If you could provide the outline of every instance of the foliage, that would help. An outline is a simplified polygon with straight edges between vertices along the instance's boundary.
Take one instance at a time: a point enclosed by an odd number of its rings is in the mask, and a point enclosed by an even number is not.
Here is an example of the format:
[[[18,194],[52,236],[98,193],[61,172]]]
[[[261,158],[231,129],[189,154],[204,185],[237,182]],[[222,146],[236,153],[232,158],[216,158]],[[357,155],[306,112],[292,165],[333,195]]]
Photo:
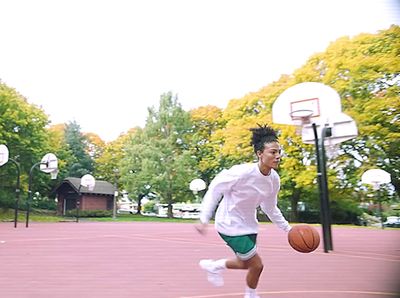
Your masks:
[[[190,150],[195,159],[198,166],[199,178],[203,179],[206,183],[208,185],[218,172],[220,172],[224,167],[226,163],[224,156],[220,154],[218,149],[221,143],[219,138],[213,138],[213,135],[219,130],[223,128],[225,123],[221,118],[222,114],[222,110],[220,108],[213,106],[204,106],[190,111],[190,115],[192,123],[192,136],[190,142]]]
[[[68,176],[69,170],[68,166],[74,163],[75,158],[67,143],[66,144],[65,134],[66,124],[56,124],[52,125],[48,128],[48,132],[50,140],[50,144],[53,153],[57,156],[59,172],[57,177],[57,181],[61,181]]]
[[[71,151],[74,158],[71,163],[67,164],[68,172],[68,177],[75,177],[79,178],[88,173],[92,173],[94,168],[93,161],[90,155],[89,156],[88,139],[80,132],[80,126],[74,121],[67,124],[65,128],[65,142],[68,146],[69,150]]]
[[[150,201],[146,203],[143,207],[143,212],[151,213],[155,213],[157,212],[156,207],[156,203],[154,201]]]
[[[79,217],[81,218],[100,217],[111,217],[112,215],[112,211],[108,210],[80,210],[79,213]],[[77,210],[75,209],[71,209],[66,212],[66,216],[69,217],[76,217],[77,215]]]
[[[307,62],[305,66],[295,72],[296,82],[309,81],[321,82],[334,88],[341,95],[343,111],[355,119],[360,134],[356,139],[340,144],[340,155],[330,163],[341,176],[346,178],[344,183],[340,183],[340,187],[353,188],[360,187],[360,177],[364,171],[373,167],[383,169],[391,174],[394,187],[398,196],[400,192],[400,103],[399,99],[400,77],[399,71],[400,67],[399,53],[400,43],[400,26],[393,26],[376,34],[362,34],[353,38],[344,37],[331,44],[325,52],[312,56]]]
[[[232,99],[225,109],[209,106],[200,107],[187,112],[183,110],[176,97],[169,92],[161,96],[159,108],[150,107],[145,128],[135,128],[129,133],[110,143],[105,143],[95,133],[81,134],[79,125],[75,122],[47,127],[48,119],[42,110],[31,104],[13,89],[0,82],[0,144],[6,144],[10,150],[10,157],[15,158],[21,166],[22,197],[26,196],[29,169],[48,152],[54,152],[58,158],[60,171],[59,179],[69,176],[79,177],[87,173],[92,173],[99,178],[110,181],[117,179],[120,189],[124,188],[139,200],[146,196],[155,196],[162,202],[170,205],[174,202],[191,200],[194,196],[187,187],[193,178],[201,178],[209,183],[219,171],[238,163],[256,161],[250,145],[250,127],[265,123],[270,124],[278,130],[283,151],[279,173],[281,177],[281,188],[279,204],[285,213],[290,212],[290,220],[305,218],[315,220],[319,207],[315,153],[314,146],[303,144],[293,127],[272,124],[272,106],[277,97],[287,88],[301,82],[321,82],[335,89],[341,97],[343,112],[355,119],[359,132],[358,137],[338,145],[335,154],[328,159],[327,165],[333,220],[337,222],[353,222],[358,213],[358,204],[369,195],[370,189],[360,183],[362,173],[369,168],[379,168],[391,173],[393,188],[384,186],[381,200],[387,204],[398,201],[400,188],[400,103],[399,99],[400,77],[400,26],[393,26],[376,34],[363,34],[353,37],[343,37],[331,43],[325,51],[312,56],[291,75],[283,75],[276,81],[239,99]],[[8,164],[0,168],[0,205],[12,207],[15,195],[15,167]],[[46,196],[53,184],[46,175],[34,174],[34,190]],[[307,211],[298,211],[300,201],[307,207]]]
[[[131,139],[131,142],[125,148],[126,154],[120,166],[126,189],[131,193],[134,193],[139,199],[150,192],[157,195],[160,201],[168,204],[168,216],[172,218],[172,203],[182,201],[186,201],[191,194],[188,188],[190,182],[195,176],[194,169],[194,161],[188,148],[188,141],[191,130],[191,125],[189,113],[184,111],[176,98],[170,92],[162,95],[160,101],[159,109],[149,108],[149,112],[145,128],[137,131]]]
[[[44,196],[41,196],[39,192],[38,192],[33,195],[31,207],[36,209],[51,210],[56,210],[57,206],[57,204],[55,200]]]
[[[21,179],[21,196],[25,195],[28,188],[28,174],[31,168],[35,163],[39,162],[44,155],[50,151],[49,138],[46,129],[48,122],[48,118],[44,111],[38,107],[28,103],[26,99],[15,90],[0,81],[0,144],[6,145],[9,150],[9,157],[18,163],[20,169]],[[11,205],[15,197],[15,192],[17,176],[17,166],[10,161],[0,168],[0,204]],[[48,184],[49,178],[47,175],[34,175],[33,180],[34,187],[45,192],[49,190]]]
[[[130,137],[134,134],[135,130],[131,130],[128,134],[123,134],[118,137],[115,141],[110,142],[106,144],[102,144],[98,147],[101,147],[98,154],[94,157],[95,170],[94,171],[95,177],[102,180],[108,181],[112,183],[117,183],[118,189],[122,189],[122,182],[120,178],[119,164],[121,160],[125,159],[125,152],[124,147],[127,142],[129,142]]]

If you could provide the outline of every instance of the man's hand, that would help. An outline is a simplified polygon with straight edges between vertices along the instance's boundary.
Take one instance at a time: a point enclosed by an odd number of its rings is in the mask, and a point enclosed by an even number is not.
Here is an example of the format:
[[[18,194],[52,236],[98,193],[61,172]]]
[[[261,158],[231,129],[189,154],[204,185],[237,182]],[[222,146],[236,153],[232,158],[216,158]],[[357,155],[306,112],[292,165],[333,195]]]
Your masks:
[[[204,223],[203,223],[200,221],[199,221],[195,224],[195,228],[200,234],[204,235],[206,232],[208,224]]]

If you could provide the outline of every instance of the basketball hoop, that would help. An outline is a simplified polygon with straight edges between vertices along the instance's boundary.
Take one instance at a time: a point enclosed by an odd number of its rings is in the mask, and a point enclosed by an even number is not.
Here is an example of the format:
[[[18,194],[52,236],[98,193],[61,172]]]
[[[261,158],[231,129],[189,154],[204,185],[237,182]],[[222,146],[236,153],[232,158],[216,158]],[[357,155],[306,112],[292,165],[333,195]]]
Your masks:
[[[381,184],[391,183],[391,177],[389,173],[383,170],[379,169],[370,169],[363,173],[362,177],[361,178],[362,183],[368,184],[372,186],[374,190],[378,190]]]
[[[305,124],[310,124],[311,122],[311,116],[313,115],[313,111],[312,110],[304,109],[299,109],[301,110],[296,110],[289,113],[293,123],[296,128],[296,132],[297,134],[301,134],[302,128]]]

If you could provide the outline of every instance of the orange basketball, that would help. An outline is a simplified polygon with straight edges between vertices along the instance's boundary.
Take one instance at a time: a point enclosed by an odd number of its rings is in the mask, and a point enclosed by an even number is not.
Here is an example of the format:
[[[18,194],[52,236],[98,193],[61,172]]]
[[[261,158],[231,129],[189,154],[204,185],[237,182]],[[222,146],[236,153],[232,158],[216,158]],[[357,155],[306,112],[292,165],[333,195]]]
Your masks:
[[[299,252],[304,253],[309,253],[315,250],[319,245],[320,241],[320,237],[318,231],[313,227],[309,225],[304,224],[300,224],[292,227],[288,234],[288,241],[292,248]]]

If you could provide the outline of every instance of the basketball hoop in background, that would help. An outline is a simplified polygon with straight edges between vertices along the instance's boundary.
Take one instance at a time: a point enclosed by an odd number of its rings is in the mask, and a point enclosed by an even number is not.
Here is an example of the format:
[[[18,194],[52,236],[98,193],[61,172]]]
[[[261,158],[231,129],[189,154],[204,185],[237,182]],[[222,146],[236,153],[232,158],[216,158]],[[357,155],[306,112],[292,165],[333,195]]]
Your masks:
[[[324,250],[326,252],[333,249],[331,231],[331,220],[326,167],[326,155],[333,156],[337,151],[337,145],[344,141],[354,138],[358,135],[357,127],[353,119],[342,112],[341,101],[339,94],[332,88],[321,83],[313,82],[305,82],[293,86],[287,89],[277,98],[272,107],[272,119],[274,123],[295,126],[297,134],[301,134],[303,143],[310,144],[315,144],[316,152],[317,167],[318,171],[317,176],[320,195],[321,215],[321,222],[323,230]],[[328,146],[328,154],[326,154],[325,147]]]
[[[189,187],[190,189],[195,195],[200,191],[204,190],[206,187],[206,183],[201,179],[198,178],[191,181]]]
[[[361,178],[362,183],[371,185],[377,196],[379,208],[380,222],[382,230],[384,228],[383,221],[383,215],[382,200],[380,192],[380,185],[390,183],[391,181],[391,177],[389,173],[383,170],[379,169],[371,169],[364,172]]]
[[[379,169],[371,169],[364,172],[361,178],[362,183],[367,184],[372,186],[374,190],[378,190],[381,184],[391,183],[391,177],[389,173],[383,170]]]

